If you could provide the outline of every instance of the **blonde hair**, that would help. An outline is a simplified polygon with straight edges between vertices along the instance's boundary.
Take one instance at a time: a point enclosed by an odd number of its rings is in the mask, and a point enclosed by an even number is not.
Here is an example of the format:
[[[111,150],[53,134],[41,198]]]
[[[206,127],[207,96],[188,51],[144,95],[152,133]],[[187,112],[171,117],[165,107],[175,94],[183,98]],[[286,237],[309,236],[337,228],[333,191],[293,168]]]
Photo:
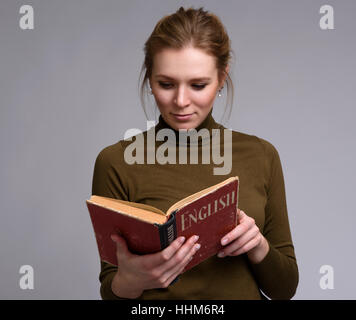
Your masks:
[[[224,75],[226,75],[225,83],[226,83],[227,100],[224,115],[228,106],[230,118],[233,101],[234,92],[233,83],[230,76],[226,71],[226,68],[230,63],[233,53],[230,40],[226,31],[219,18],[213,14],[203,10],[203,8],[195,9],[191,7],[187,9],[180,7],[175,13],[164,17],[159,20],[150,36],[145,43],[144,48],[145,57],[140,74],[140,80],[144,72],[143,80],[139,86],[141,102],[147,119],[146,105],[144,99],[148,92],[148,83],[152,73],[154,55],[165,48],[182,49],[186,47],[191,47],[202,50],[215,58],[219,82],[220,83]]]

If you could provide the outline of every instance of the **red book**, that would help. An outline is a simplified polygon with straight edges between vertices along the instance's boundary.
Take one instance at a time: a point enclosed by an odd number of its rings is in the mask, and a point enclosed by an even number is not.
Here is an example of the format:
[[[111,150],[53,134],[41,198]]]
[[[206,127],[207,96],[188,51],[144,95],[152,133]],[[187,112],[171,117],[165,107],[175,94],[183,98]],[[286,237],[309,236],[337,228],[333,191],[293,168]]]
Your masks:
[[[90,199],[86,201],[96,238],[100,259],[113,265],[117,265],[116,250],[116,245],[109,236],[114,233],[118,233],[125,238],[130,251],[137,254],[145,254],[158,252],[165,248],[177,237],[183,236],[187,239],[193,235],[199,235],[199,241],[201,247],[183,271],[186,271],[208,258],[216,254],[222,247],[220,243],[221,238],[237,225],[237,216],[239,185],[239,177],[231,177],[217,184],[189,196],[172,205],[165,213],[158,209],[148,205],[93,195]]]

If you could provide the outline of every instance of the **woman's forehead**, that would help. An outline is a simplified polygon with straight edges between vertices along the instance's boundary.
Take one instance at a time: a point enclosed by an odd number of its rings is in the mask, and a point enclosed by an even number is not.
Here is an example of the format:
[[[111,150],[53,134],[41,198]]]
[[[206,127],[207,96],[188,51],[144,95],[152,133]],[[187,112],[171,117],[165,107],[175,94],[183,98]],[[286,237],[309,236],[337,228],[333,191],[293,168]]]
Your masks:
[[[203,80],[203,78],[211,78],[216,76],[216,70],[215,59],[210,55],[199,49],[191,48],[184,49],[165,49],[156,54],[154,58],[153,69],[153,75],[156,77],[163,77],[169,79],[176,79],[181,77],[188,78],[191,80]]]

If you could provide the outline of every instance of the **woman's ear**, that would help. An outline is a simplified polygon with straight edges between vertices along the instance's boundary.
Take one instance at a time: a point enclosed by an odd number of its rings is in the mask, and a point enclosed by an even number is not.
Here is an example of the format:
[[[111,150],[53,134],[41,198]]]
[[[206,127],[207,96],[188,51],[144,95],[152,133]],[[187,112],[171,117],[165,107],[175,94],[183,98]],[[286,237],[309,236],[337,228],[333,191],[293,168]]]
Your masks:
[[[222,72],[221,80],[219,85],[219,89],[221,89],[223,87],[229,72],[229,65],[227,65],[223,73]]]

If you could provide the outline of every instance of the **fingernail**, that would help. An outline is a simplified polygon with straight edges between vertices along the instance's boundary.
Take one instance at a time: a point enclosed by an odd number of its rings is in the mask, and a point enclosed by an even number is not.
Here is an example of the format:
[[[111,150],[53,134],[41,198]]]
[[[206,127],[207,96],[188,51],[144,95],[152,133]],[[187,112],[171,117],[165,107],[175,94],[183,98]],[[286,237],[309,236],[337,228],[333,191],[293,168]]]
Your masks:
[[[223,256],[225,255],[224,252],[219,252],[218,255],[219,258],[225,257]]]
[[[194,239],[195,242],[198,241],[199,237],[200,236],[196,235],[195,234]]]
[[[114,237],[113,235],[110,235],[111,240],[114,242],[115,242]]]
[[[183,236],[181,237],[180,237],[178,241],[180,242],[178,243],[182,243],[180,244],[184,243],[185,239],[185,237]]]
[[[223,238],[221,242],[223,244],[221,245],[225,245],[228,241],[228,238]]]
[[[195,247],[195,251],[198,251],[200,249],[201,245],[200,244],[196,244]]]

